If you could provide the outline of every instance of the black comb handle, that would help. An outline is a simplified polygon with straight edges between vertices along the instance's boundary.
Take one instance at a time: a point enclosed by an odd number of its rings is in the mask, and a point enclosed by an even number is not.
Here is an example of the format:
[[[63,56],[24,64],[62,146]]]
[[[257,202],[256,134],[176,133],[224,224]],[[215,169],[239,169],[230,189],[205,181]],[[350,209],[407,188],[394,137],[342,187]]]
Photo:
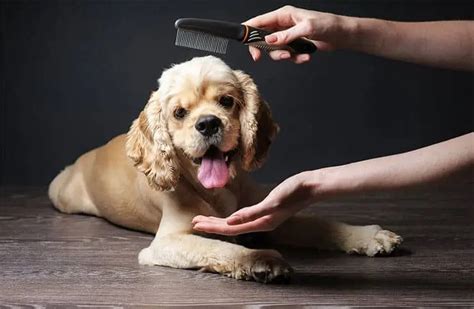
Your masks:
[[[264,37],[272,33],[265,30],[247,26],[248,28],[248,35],[246,39],[243,43],[249,45],[268,50],[281,50],[279,49],[287,50],[294,54],[301,54],[314,53],[317,49],[315,45],[311,41],[304,38],[299,38],[292,41],[285,45],[273,45],[267,44]]]

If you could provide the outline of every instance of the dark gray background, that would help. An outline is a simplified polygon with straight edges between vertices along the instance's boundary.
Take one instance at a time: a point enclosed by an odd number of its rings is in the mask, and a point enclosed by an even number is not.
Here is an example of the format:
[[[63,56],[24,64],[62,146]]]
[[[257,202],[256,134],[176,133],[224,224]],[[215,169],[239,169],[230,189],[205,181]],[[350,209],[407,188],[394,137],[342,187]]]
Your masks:
[[[283,6],[283,1],[81,1],[1,2],[1,184],[20,185],[46,184],[64,166],[71,163],[82,153],[104,143],[112,137],[126,131],[145,103],[163,69],[169,66],[206,53],[174,46],[175,31],[172,23],[179,17],[201,17],[241,22],[254,15]],[[410,150],[469,132],[473,129],[473,74],[423,67],[350,52],[318,53],[310,64],[276,63],[266,59],[256,64],[252,62],[245,48],[234,42],[223,59],[232,67],[245,70],[253,76],[281,126],[281,130],[266,166],[256,174],[258,179],[266,181],[278,181],[295,172]],[[447,19],[472,19],[473,5],[466,1],[290,1],[296,6],[349,15],[416,21]]]

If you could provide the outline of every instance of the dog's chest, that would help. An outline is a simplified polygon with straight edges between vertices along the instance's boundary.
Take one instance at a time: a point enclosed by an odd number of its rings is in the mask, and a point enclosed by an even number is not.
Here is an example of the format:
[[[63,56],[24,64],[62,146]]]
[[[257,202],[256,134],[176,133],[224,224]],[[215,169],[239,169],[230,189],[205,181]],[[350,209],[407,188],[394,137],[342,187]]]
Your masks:
[[[239,208],[237,196],[230,190],[224,188],[222,189],[218,189],[216,193],[213,197],[212,203],[212,207],[216,213],[220,217],[226,217],[234,212]]]

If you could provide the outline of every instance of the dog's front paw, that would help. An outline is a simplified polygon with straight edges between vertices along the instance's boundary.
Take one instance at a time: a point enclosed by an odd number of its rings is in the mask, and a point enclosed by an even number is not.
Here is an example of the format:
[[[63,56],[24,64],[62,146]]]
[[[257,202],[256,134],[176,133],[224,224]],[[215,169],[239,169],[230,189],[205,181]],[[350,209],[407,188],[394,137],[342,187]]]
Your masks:
[[[374,236],[372,240],[368,244],[367,249],[365,253],[366,255],[371,257],[377,255],[388,255],[392,253],[403,241],[402,237],[390,231],[386,230],[379,230]]]
[[[254,280],[258,282],[267,283],[273,282],[278,283],[285,283],[289,281],[291,273],[293,272],[292,268],[282,258],[266,257],[261,257],[255,261],[251,269],[251,273]]]
[[[379,225],[373,225],[369,226],[357,227],[353,234],[346,251],[349,253],[354,253],[366,255],[370,257],[378,255],[387,255],[393,252],[403,241],[402,237],[388,230],[383,230]]]
[[[245,258],[237,269],[228,275],[237,279],[246,280],[254,280],[263,283],[283,283],[288,282],[293,271],[289,265],[277,251],[273,250],[255,250]]]

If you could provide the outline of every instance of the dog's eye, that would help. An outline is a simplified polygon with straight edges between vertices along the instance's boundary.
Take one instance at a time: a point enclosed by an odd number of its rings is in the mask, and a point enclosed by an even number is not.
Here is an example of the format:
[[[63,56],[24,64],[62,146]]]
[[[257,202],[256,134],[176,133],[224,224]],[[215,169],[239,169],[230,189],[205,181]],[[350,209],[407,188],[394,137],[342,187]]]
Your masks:
[[[177,108],[174,112],[174,117],[177,119],[181,119],[185,117],[187,113],[186,109],[182,108]]]
[[[226,108],[230,108],[232,107],[234,103],[234,99],[232,97],[228,96],[222,96],[219,100],[219,104]]]

